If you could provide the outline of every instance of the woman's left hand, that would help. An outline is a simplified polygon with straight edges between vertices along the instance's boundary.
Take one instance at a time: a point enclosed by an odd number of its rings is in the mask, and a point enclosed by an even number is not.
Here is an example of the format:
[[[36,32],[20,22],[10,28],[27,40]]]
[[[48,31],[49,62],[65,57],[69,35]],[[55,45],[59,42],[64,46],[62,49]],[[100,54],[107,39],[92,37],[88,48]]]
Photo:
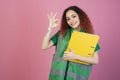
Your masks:
[[[72,49],[70,48],[69,47],[70,51],[71,52],[64,52],[64,57],[63,55],[64,60],[69,60],[67,61],[72,60],[76,59],[76,55]]]

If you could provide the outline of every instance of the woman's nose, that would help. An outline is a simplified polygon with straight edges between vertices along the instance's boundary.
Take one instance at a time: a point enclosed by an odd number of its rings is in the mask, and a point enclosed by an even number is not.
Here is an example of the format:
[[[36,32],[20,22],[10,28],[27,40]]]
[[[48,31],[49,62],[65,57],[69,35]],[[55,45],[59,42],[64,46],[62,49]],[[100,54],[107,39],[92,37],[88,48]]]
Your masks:
[[[70,19],[70,23],[73,23],[73,19]]]

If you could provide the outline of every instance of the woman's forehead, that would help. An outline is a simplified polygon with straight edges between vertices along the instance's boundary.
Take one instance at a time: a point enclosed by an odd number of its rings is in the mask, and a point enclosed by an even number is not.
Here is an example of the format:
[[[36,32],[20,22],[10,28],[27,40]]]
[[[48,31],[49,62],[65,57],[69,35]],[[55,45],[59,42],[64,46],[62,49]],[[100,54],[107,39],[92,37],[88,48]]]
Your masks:
[[[76,11],[70,10],[66,12],[66,17],[73,16],[71,15],[76,15],[78,13],[74,12]]]

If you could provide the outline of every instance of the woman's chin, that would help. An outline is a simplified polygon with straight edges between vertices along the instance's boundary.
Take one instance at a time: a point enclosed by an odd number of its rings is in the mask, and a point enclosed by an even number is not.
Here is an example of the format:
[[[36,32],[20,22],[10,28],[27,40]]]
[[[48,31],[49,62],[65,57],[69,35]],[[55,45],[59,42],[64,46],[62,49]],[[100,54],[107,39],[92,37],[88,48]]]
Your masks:
[[[74,29],[78,27],[76,26],[72,26],[73,29],[74,27]]]
[[[79,27],[77,26],[73,26],[74,29],[77,29]]]

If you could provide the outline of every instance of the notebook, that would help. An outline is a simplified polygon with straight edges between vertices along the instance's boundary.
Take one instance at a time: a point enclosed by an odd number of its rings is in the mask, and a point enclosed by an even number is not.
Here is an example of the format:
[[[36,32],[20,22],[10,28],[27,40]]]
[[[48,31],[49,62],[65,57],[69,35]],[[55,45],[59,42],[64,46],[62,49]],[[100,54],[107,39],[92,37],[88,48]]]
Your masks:
[[[69,48],[70,48],[77,54],[83,56],[93,56],[94,55],[94,51],[99,40],[99,36],[94,34],[85,33],[83,32],[73,31],[72,35],[71,36],[70,40],[68,44],[68,48],[65,50],[68,52],[70,52]],[[75,62],[83,64],[89,65],[89,63],[77,60],[72,60],[70,61]]]

